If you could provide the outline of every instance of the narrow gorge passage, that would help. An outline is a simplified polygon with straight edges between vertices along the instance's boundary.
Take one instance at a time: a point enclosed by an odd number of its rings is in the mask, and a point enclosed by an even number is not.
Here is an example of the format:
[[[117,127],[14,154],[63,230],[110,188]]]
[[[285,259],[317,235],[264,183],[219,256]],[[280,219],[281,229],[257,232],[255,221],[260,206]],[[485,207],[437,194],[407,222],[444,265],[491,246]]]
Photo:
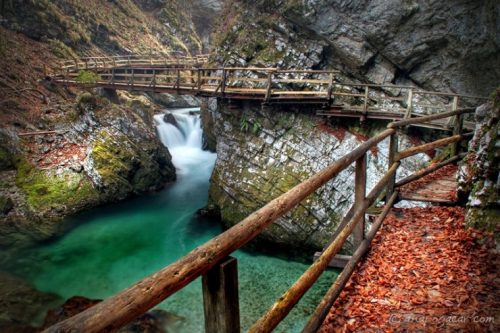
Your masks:
[[[13,258],[7,263],[1,263],[1,269],[23,277],[41,291],[54,292],[66,299],[76,295],[101,299],[106,298],[122,290],[148,275],[168,265],[221,232],[220,223],[192,217],[198,209],[206,205],[210,176],[216,158],[215,154],[202,150],[202,135],[199,115],[189,114],[198,109],[170,110],[174,116],[177,126],[164,122],[163,115],[155,115],[155,121],[160,139],[168,146],[177,170],[178,180],[159,193],[99,208],[68,218],[68,222],[76,227],[59,239],[41,246],[28,249],[22,254],[12,254]],[[241,321],[243,329],[247,330],[307,268],[307,264],[241,251],[234,253],[238,259]],[[201,284],[199,279],[162,303],[159,307],[185,319],[172,324],[171,332],[203,332],[204,323]],[[284,332],[299,332],[316,306],[337,276],[336,271],[327,271],[317,284],[279,327]]]

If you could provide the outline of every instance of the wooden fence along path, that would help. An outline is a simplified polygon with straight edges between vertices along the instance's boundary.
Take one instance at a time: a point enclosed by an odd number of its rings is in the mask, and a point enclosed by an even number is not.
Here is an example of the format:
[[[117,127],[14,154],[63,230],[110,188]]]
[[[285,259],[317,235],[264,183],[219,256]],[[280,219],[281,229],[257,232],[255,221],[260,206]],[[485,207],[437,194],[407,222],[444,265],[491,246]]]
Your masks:
[[[463,138],[461,134],[461,119],[465,114],[475,112],[474,107],[449,111],[434,115],[404,120],[390,123],[385,131],[371,138],[349,153],[287,192],[276,198],[231,228],[193,250],[177,261],[89,309],[49,328],[44,332],[83,332],[87,333],[114,332],[202,275],[205,312],[206,333],[239,333],[238,279],[236,259],[229,257],[232,253],[254,238],[277,219],[292,209],[298,204],[353,163],[356,169],[355,184],[355,202],[339,226],[332,240],[314,262],[304,273],[269,309],[248,332],[271,332],[284,318],[319,277],[342,247],[349,235],[354,232],[355,252],[304,328],[303,332],[316,332],[362,257],[390,209],[398,199],[400,182],[395,182],[397,171],[402,159],[434,148],[451,144],[456,147]],[[405,150],[398,151],[398,128],[443,119],[455,116],[458,120],[451,137]],[[390,137],[388,171],[373,189],[366,196],[366,166],[367,152],[381,141]],[[386,205],[367,235],[365,235],[365,215],[369,207],[381,196],[385,197]],[[428,171],[409,176],[416,180]],[[455,156],[442,164],[451,163],[460,157]],[[456,156],[458,149],[451,149]]]
[[[438,92],[422,91],[410,86],[356,84],[340,83],[336,78],[337,71],[315,70],[279,70],[275,68],[236,67],[216,68],[199,67],[209,59],[204,55],[196,57],[189,57],[170,59],[148,56],[94,57],[64,62],[59,65],[58,74],[54,75],[55,82],[64,85],[83,84],[75,80],[80,70],[95,71],[98,75],[95,82],[82,82],[87,84],[91,83],[98,87],[121,90],[158,92],[193,95],[203,97],[219,97],[231,99],[252,99],[262,101],[263,105],[286,103],[308,103],[319,106],[318,115],[341,117],[358,117],[362,120],[369,118],[396,120],[401,119],[409,119],[458,109],[460,101],[473,105],[478,105],[486,98]],[[456,125],[456,118],[444,119],[440,118],[414,125],[452,131]],[[474,123],[465,121],[463,125],[468,130],[474,129]]]

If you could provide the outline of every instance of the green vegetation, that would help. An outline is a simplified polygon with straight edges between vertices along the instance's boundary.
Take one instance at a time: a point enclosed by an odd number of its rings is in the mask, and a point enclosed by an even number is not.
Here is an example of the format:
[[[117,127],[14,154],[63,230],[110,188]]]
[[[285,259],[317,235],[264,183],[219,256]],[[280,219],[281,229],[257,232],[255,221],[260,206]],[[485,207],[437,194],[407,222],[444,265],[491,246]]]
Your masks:
[[[93,72],[89,71],[80,70],[78,74],[74,79],[77,82],[83,84],[94,84],[102,79],[101,75],[99,75]]]
[[[490,100],[493,104],[493,108],[500,108],[500,87],[499,87],[493,91],[490,95]]]
[[[16,157],[16,166],[17,170],[16,185],[24,191],[27,197],[27,202],[30,207],[34,209],[40,210],[63,205],[78,205],[85,201],[95,200],[99,195],[98,191],[94,189],[83,173],[75,173],[68,170],[58,173],[57,170],[42,170],[34,168],[25,157],[20,155]]]

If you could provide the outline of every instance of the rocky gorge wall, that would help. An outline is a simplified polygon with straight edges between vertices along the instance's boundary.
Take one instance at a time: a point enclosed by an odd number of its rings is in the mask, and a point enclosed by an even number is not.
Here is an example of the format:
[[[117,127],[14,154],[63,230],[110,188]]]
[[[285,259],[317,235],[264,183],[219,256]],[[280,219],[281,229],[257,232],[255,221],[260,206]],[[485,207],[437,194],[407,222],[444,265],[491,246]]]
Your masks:
[[[286,1],[264,0],[243,1],[239,0],[229,0],[220,16],[213,61],[221,65],[258,66],[283,68],[340,69],[344,74],[342,81],[359,80],[372,83],[383,84],[391,83],[418,86],[428,90],[451,92],[487,97],[500,80],[500,67],[495,65],[500,62],[500,3],[494,0],[476,1],[428,1],[406,0],[388,1],[382,0],[362,1],[340,0],[290,0]]]
[[[33,240],[43,240],[51,237],[62,231],[58,221],[66,215],[102,204],[119,201],[136,194],[143,194],[160,189],[167,183],[176,180],[176,175],[169,151],[156,136],[153,118],[154,112],[152,103],[143,96],[134,96],[127,93],[120,93],[120,105],[112,103],[105,97],[85,92],[78,97],[78,102],[74,109],[67,110],[67,118],[53,119],[55,132],[40,136],[28,136],[20,140],[14,130],[0,130],[0,164],[3,177],[0,192],[0,202],[5,201],[10,205],[2,205],[0,213],[0,245],[21,246],[29,245]]]
[[[202,114],[205,124],[213,124],[213,128],[205,126],[205,133],[216,132],[217,159],[212,177],[207,208],[220,214],[225,227],[231,227],[273,199],[286,192],[355,148],[370,137],[386,128],[384,122],[370,122],[361,126],[357,120],[351,121],[321,118],[310,108],[294,106],[261,108],[259,103],[244,102],[236,109],[222,100],[211,99],[202,106]],[[291,251],[301,255],[308,254],[324,246],[353,202],[355,168],[353,164],[328,183],[298,205],[298,207],[280,218],[265,231],[254,244],[259,249],[275,249],[279,251]],[[371,189],[387,170],[388,138],[367,154],[367,192]],[[397,178],[406,176],[426,165],[430,158],[423,153],[404,161]],[[399,144],[401,148],[412,146],[411,142],[420,141],[415,136],[402,134]]]
[[[500,112],[500,89],[497,89],[494,93],[491,103],[485,104],[478,108],[475,114],[476,126],[474,136],[469,145],[468,156],[460,163],[458,182],[458,192],[462,200],[466,205],[466,214],[465,221],[468,227],[483,229],[492,232],[492,241],[496,243],[497,249],[500,248],[500,197],[500,126],[499,122]]]

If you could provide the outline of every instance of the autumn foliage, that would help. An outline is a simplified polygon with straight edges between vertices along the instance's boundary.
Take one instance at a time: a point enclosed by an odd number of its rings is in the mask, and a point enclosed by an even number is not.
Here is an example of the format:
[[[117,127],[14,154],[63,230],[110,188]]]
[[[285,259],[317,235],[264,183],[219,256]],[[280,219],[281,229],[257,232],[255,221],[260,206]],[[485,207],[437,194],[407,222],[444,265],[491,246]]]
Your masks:
[[[436,207],[429,208],[395,209],[387,218],[383,226],[374,240],[365,260],[359,264],[351,279],[332,308],[319,332],[323,333],[342,332],[500,332],[500,269],[498,265],[499,254],[485,245],[479,245],[477,239],[486,236],[478,231],[464,229],[463,207]]]

